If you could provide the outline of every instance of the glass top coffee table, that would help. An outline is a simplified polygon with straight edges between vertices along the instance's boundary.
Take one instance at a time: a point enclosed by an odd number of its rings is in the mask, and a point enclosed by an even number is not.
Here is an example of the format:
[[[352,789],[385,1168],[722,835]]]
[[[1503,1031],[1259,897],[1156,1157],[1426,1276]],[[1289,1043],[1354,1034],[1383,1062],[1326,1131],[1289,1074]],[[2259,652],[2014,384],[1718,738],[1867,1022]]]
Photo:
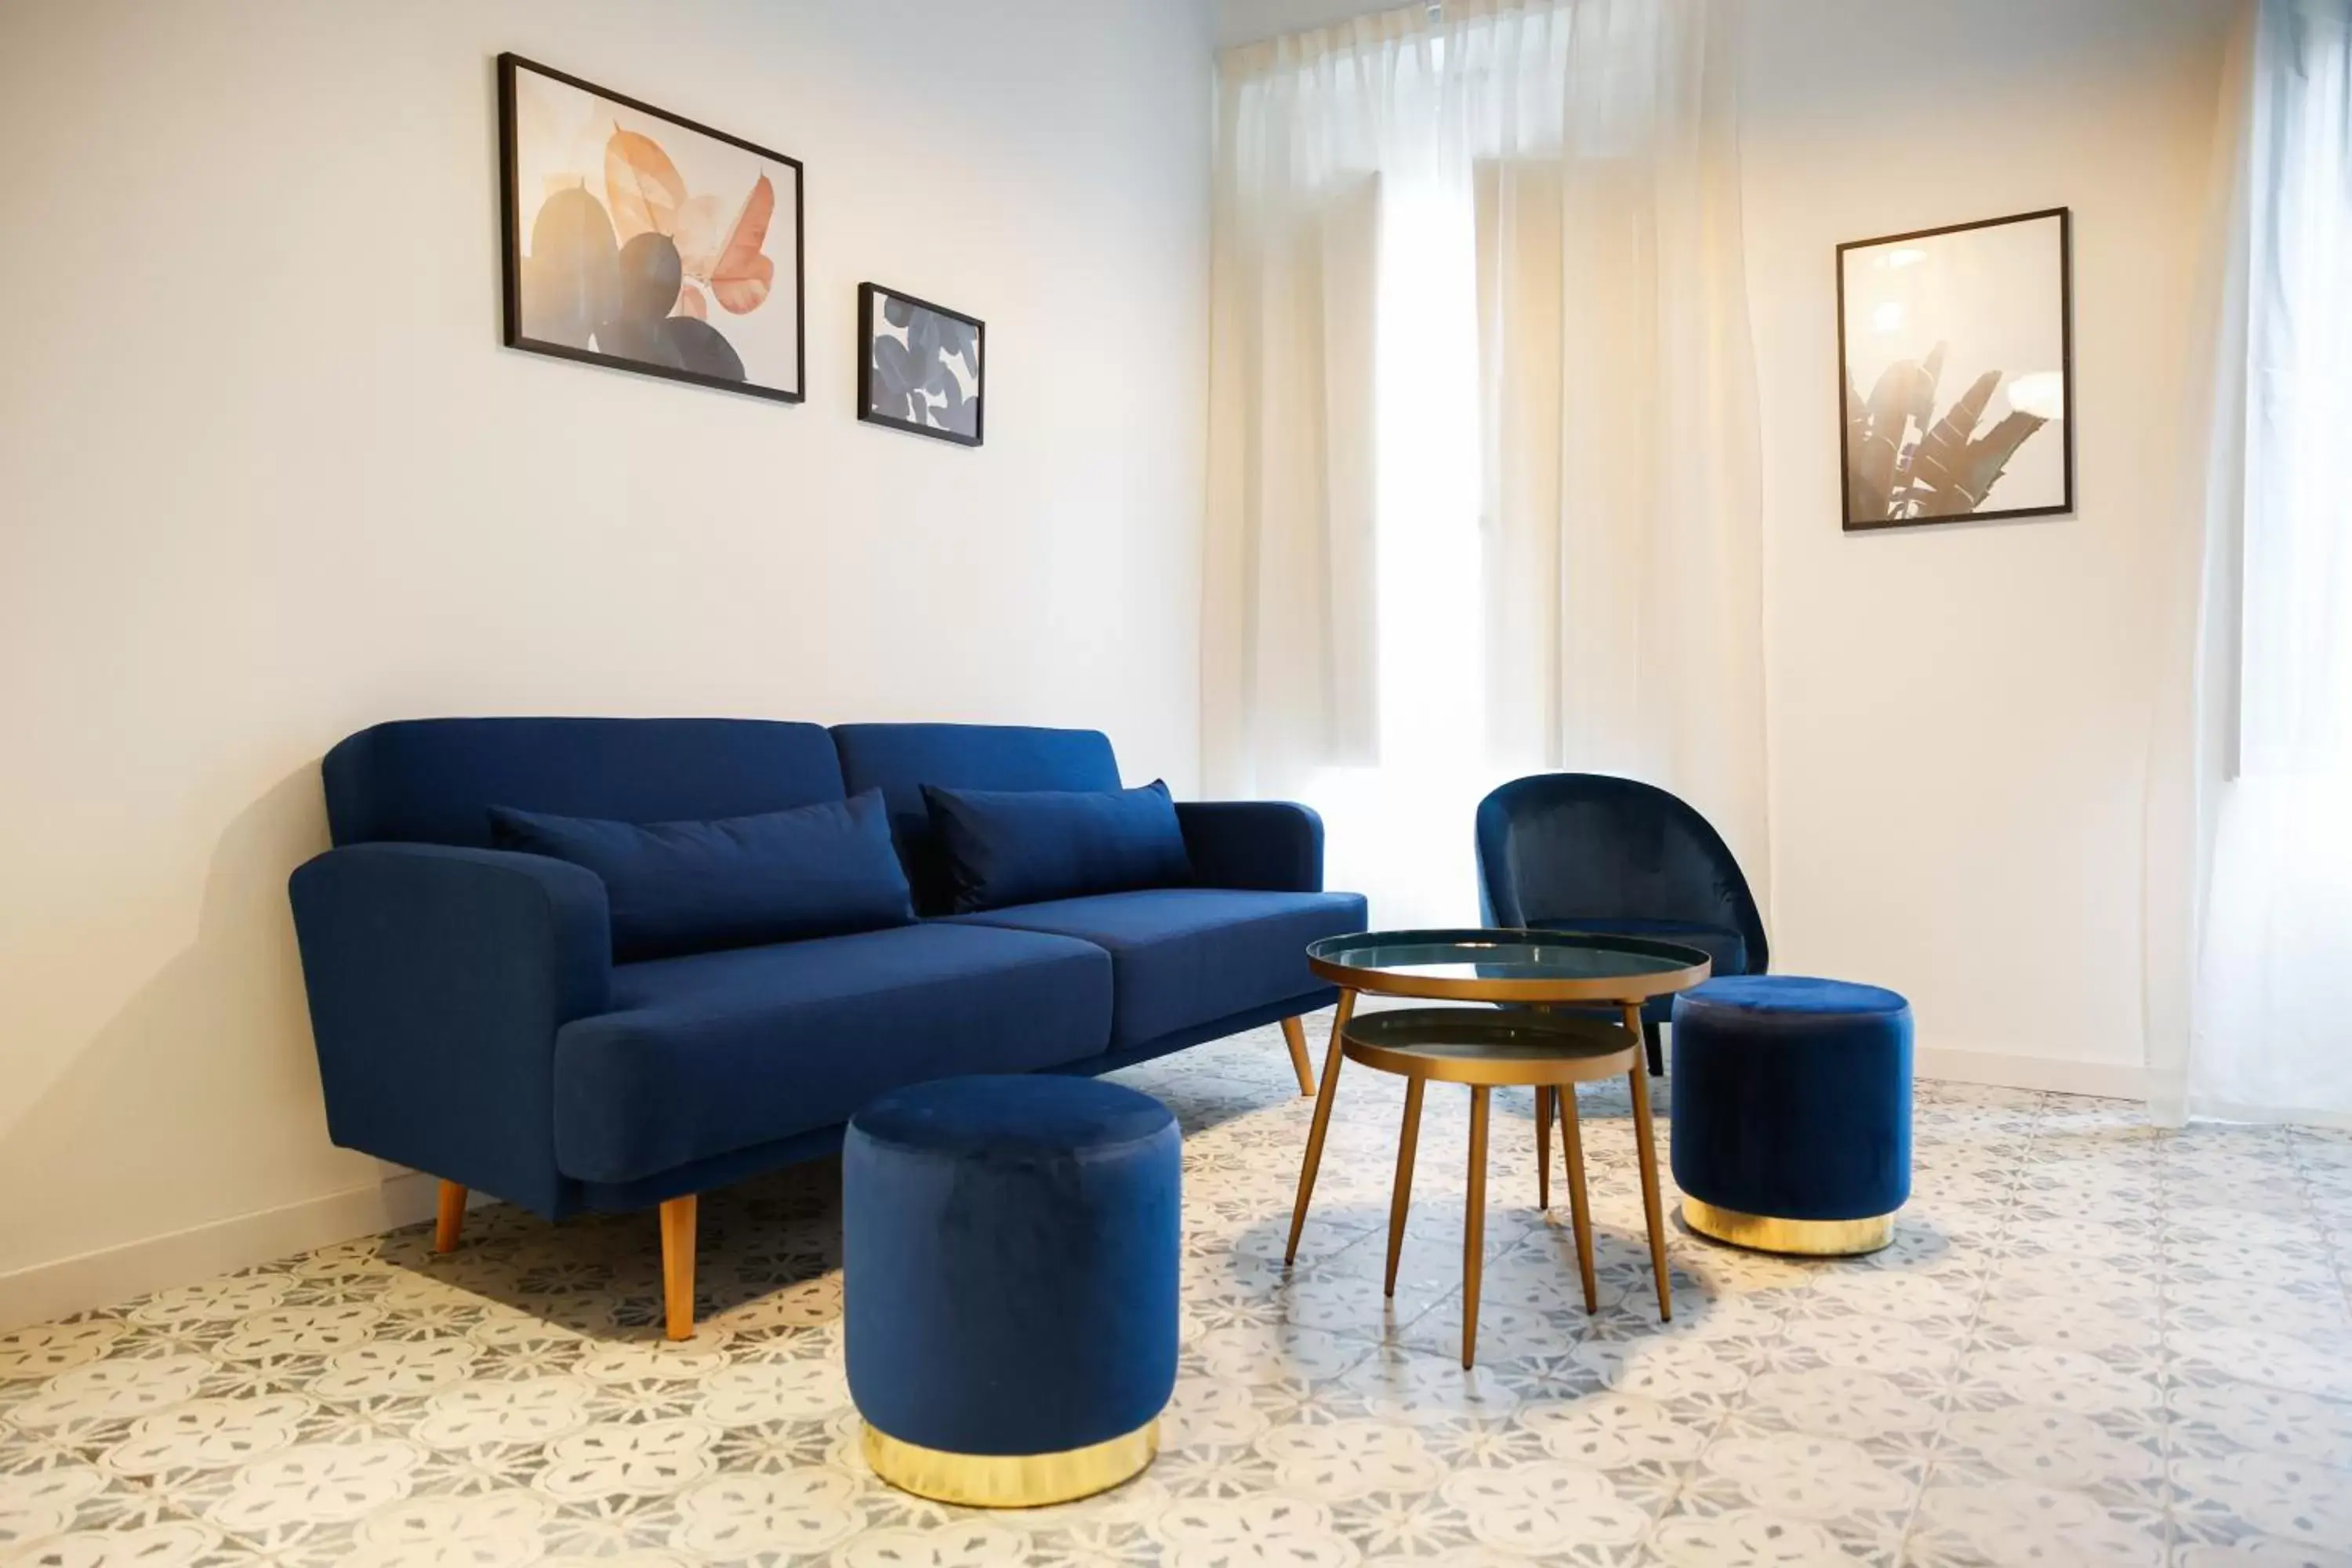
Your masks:
[[[1707,978],[1711,963],[1703,952],[1652,939],[1594,933],[1465,929],[1363,933],[1321,940],[1307,948],[1310,970],[1342,988],[1298,1184],[1285,1263],[1294,1259],[1321,1158],[1343,1059],[1405,1077],[1406,1094],[1391,1214],[1385,1289],[1392,1296],[1411,1185],[1423,1089],[1430,1080],[1465,1083],[1471,1089],[1469,1166],[1465,1239],[1464,1366],[1474,1362],[1482,1258],[1489,1097],[1496,1086],[1531,1086],[1536,1091],[1539,1205],[1549,1207],[1549,1131],[1556,1108],[1560,1121],[1581,1281],[1588,1312],[1597,1309],[1591,1218],[1584,1180],[1575,1084],[1625,1073],[1630,1080],[1646,1220],[1662,1321],[1672,1313],[1646,1070],[1641,1053],[1640,1009],[1649,998],[1685,989]],[[1365,993],[1433,1000],[1504,1004],[1502,1008],[1414,1008],[1355,1016],[1356,998]]]

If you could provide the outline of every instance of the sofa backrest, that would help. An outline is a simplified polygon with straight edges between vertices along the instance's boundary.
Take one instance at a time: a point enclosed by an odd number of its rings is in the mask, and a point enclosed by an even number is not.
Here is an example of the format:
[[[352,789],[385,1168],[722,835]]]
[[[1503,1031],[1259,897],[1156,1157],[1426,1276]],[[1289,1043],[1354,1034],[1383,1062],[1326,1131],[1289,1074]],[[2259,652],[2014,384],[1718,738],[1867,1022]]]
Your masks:
[[[952,788],[1003,791],[1042,790],[1088,791],[1117,790],[1122,784],[1109,739],[1097,731],[938,723],[864,723],[838,725],[832,730],[845,786],[851,794],[879,787],[888,805],[895,841],[922,912],[942,913],[949,904],[948,886],[920,790],[925,784]]]
[[[331,830],[336,845],[390,839],[479,847],[489,844],[488,807],[497,805],[557,814],[638,822],[718,818],[845,798],[841,768],[826,730],[809,723],[719,719],[485,718],[394,721],[359,731],[331,748],[322,764]]]

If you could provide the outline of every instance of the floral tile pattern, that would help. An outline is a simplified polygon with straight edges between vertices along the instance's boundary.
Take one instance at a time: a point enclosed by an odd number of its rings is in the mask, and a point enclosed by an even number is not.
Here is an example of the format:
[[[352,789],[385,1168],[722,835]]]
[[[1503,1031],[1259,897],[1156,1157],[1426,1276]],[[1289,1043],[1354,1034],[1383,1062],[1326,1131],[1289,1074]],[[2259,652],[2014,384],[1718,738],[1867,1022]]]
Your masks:
[[[1276,1030],[1260,1030],[1122,1074],[1176,1110],[1186,1130],[1183,1344],[1160,1460],[1128,1487],[1066,1507],[992,1516],[897,1494],[865,1470],[841,1359],[837,1169],[821,1164],[704,1198],[700,1332],[685,1346],[660,1340],[658,1256],[646,1215],[550,1225],[501,1206],[474,1212],[457,1254],[436,1258],[420,1226],[0,1336],[0,1563],[490,1568],[509,1564],[1163,1564],[1170,1568],[1353,1568],[1359,1564],[2352,1564],[2352,1134],[2210,1125],[2168,1133],[2117,1102],[1947,1085],[1918,1086],[1916,1191],[1890,1249],[1864,1260],[1808,1262],[1734,1251],[1673,1231],[1674,1321],[1657,1321],[1623,1087],[1587,1089],[1584,1105],[1601,1306],[1584,1313],[1565,1209],[1537,1211],[1529,1096],[1496,1096],[1477,1368],[1457,1365],[1466,1116],[1456,1094],[1431,1096],[1395,1296],[1381,1291],[1401,1085],[1356,1067],[1347,1071],[1298,1266],[1280,1263],[1307,1118]]]

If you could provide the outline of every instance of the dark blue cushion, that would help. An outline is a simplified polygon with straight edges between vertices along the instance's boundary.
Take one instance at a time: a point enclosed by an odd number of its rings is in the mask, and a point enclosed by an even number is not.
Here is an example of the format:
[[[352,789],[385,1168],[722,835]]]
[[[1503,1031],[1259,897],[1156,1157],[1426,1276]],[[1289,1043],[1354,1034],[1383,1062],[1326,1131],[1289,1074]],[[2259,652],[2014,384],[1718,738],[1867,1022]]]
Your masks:
[[[536,812],[632,822],[709,820],[845,797],[832,737],[818,725],[748,720],[546,718],[409,720],[380,724],[352,735],[331,750],[321,764],[330,822],[335,844],[391,840],[490,847],[489,805],[501,805]]]
[[[1361,895],[1347,893],[1281,893],[1202,889],[1160,889],[1033,904],[958,918],[958,923],[981,923],[1078,938],[1108,952],[1115,973],[1111,1048],[1119,1050],[1160,1037],[1327,988],[1307,967],[1304,950],[1310,941],[1366,929],[1367,905]]]
[[[1757,975],[1712,980],[1677,997],[1673,1006],[1671,1164],[1678,1186],[1703,1202],[1749,1215],[1796,1220],[1857,1220],[1892,1213],[1908,1198],[1910,1175],[1913,1018],[1905,998],[1884,988],[1809,977]]]
[[[553,816],[494,805],[489,811],[497,847],[571,862],[597,873],[607,888],[615,959],[625,962],[908,924],[914,919],[909,890],[892,844],[880,793],[869,792],[849,799],[720,820],[638,824]]]
[[[955,912],[973,912],[1027,903],[1135,889],[1177,886],[1191,880],[1183,835],[1164,782],[1138,788],[1108,792],[970,791],[926,785],[923,792],[944,857]]]
[[[1742,1029],[1810,1034],[1837,1019],[1890,1021],[1909,1016],[1908,1000],[1890,989],[1857,983],[1808,976],[1782,974],[1716,978],[1683,994],[1684,1011],[1711,1023],[1733,1023]]]
[[[1174,1125],[1172,1114],[1159,1100],[1137,1090],[1106,1082],[1049,1075],[1033,1078],[980,1073],[892,1090],[863,1108],[853,1121],[863,1136],[907,1153],[1021,1170],[1066,1154],[1099,1152],[1151,1138]]]
[[[1099,731],[1011,726],[924,723],[871,723],[838,725],[830,732],[839,755],[841,773],[852,792],[879,787],[889,805],[894,833],[922,913],[946,913],[951,907],[951,890],[922,793],[923,785],[984,791],[1114,791],[1122,784],[1108,739]]]
[[[863,1103],[889,1089],[971,1069],[1026,1073],[1101,1052],[1108,1032],[1111,976],[1108,956],[1082,942],[1027,932],[936,923],[616,966],[611,975],[613,1011],[569,1023],[559,1034],[554,1060],[554,1153],[565,1173],[593,1182],[625,1183],[695,1160],[845,1121]]]
[[[857,1112],[843,1144],[845,1346],[848,1384],[863,1420],[906,1443],[961,1455],[1034,1455],[1084,1447],[1133,1432],[1160,1414],[1173,1388],[1179,1340],[1178,1275],[1181,1237],[1181,1135],[1171,1113],[1150,1098],[1097,1079],[961,1077],[889,1094]]]

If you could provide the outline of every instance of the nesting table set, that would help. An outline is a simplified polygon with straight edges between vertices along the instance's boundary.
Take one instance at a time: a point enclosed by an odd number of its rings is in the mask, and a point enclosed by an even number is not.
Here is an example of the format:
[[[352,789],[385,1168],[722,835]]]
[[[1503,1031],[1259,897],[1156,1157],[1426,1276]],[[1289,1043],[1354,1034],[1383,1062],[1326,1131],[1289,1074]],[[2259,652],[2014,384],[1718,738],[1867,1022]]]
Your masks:
[[[1535,1090],[1539,1204],[1549,1206],[1550,1127],[1559,1123],[1585,1307],[1599,1309],[1577,1085],[1626,1077],[1660,1320],[1672,1318],[1664,1226],[1642,1026],[1644,1003],[1675,994],[1676,1106],[1674,1170],[1694,1232],[1767,1250],[1843,1257],[1886,1246],[1909,1188],[1912,1017],[1905,998],[1878,987],[1798,976],[1738,975],[1682,997],[1711,974],[1703,951],[1642,936],[1526,930],[1433,930],[1339,935],[1307,946],[1308,968],[1340,990],[1298,1184],[1285,1262],[1296,1258],[1346,1061],[1403,1077],[1406,1093],[1391,1206],[1384,1289],[1393,1296],[1426,1086],[1463,1083],[1470,1094],[1461,1363],[1474,1365],[1477,1336],[1491,1094],[1497,1086]],[[1175,1117],[1154,1099],[1106,1080],[1048,1074],[946,1079],[894,1090],[859,1110],[845,1135],[843,1242],[845,1368],[873,1470],[905,1491],[963,1506],[1034,1508],[1118,1486],[1151,1462],[1177,1371],[1182,1143]],[[1363,994],[1475,1005],[1356,1011]]]
[[[1549,1207],[1550,1125],[1556,1113],[1561,1131],[1581,1285],[1588,1311],[1598,1310],[1591,1221],[1584,1175],[1576,1085],[1622,1074],[1629,1079],[1648,1237],[1662,1321],[1672,1316],[1663,1215],[1641,1023],[1644,1002],[1696,985],[1710,975],[1710,960],[1699,950],[1642,937],[1481,929],[1360,933],[1317,942],[1307,950],[1310,969],[1341,989],[1302,1168],[1285,1261],[1295,1258],[1322,1154],[1344,1060],[1405,1078],[1405,1099],[1391,1211],[1384,1289],[1393,1295],[1412,1181],[1423,1091],[1430,1081],[1463,1083],[1470,1089],[1469,1155],[1464,1254],[1463,1365],[1475,1360],[1482,1259],[1490,1095],[1495,1087],[1527,1086],[1536,1090],[1539,1203]],[[1497,1007],[1423,1007],[1356,1014],[1356,1001],[1365,994],[1440,1002],[1504,1004]]]

